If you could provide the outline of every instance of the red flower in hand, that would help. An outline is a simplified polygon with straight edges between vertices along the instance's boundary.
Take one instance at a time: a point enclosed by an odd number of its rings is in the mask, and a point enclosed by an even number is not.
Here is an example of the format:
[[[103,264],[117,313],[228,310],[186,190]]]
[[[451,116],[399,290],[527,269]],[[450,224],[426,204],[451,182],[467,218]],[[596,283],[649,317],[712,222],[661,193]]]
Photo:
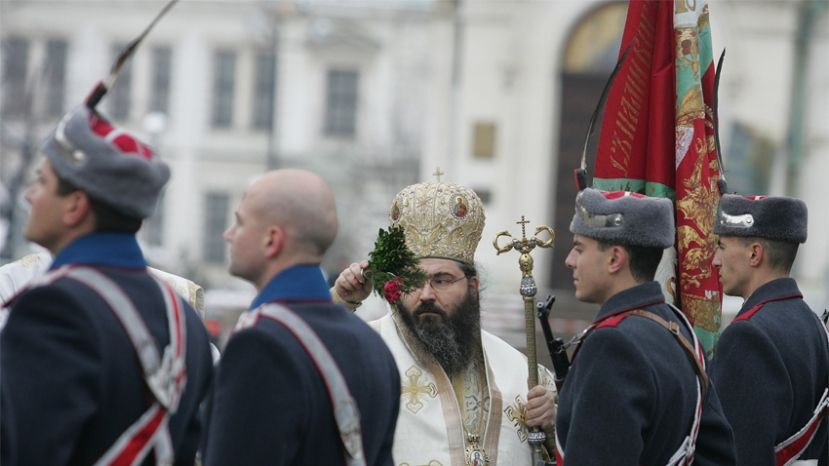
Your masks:
[[[396,304],[400,300],[401,294],[401,288],[402,282],[400,278],[396,278],[385,283],[384,287],[383,287],[385,299],[391,304]]]

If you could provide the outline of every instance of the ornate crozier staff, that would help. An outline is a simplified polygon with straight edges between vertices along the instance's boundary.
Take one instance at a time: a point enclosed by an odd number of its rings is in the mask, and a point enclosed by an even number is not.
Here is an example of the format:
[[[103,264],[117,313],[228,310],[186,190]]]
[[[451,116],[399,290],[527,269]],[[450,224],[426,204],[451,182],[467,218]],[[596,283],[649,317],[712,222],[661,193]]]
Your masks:
[[[519,265],[522,275],[520,286],[520,292],[524,303],[527,349],[528,375],[528,389],[538,385],[538,367],[536,349],[534,298],[537,292],[537,286],[532,274],[533,266],[533,259],[530,253],[536,246],[543,248],[552,248],[555,237],[554,231],[549,227],[543,225],[536,227],[534,235],[528,239],[526,235],[526,224],[530,222],[522,215],[521,220],[516,223],[521,225],[522,233],[521,239],[516,239],[506,230],[497,234],[493,242],[498,255],[514,249],[520,253]],[[545,432],[537,427],[532,427],[528,433],[528,440],[532,448],[532,466],[541,466],[555,464],[550,460],[551,456],[542,448],[546,438]],[[508,242],[499,245],[499,238],[508,237]],[[544,239],[538,236],[545,231],[550,238]]]

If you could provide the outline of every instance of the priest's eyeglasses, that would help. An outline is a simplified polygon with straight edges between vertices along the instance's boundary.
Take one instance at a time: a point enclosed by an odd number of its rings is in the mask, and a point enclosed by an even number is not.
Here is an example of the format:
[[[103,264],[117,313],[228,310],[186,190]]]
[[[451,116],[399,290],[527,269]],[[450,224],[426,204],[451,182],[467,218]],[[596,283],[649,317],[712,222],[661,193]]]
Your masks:
[[[441,273],[435,275],[429,276],[427,281],[432,289],[435,291],[440,292],[448,290],[452,285],[461,280],[468,278],[464,275],[457,277],[447,273]]]

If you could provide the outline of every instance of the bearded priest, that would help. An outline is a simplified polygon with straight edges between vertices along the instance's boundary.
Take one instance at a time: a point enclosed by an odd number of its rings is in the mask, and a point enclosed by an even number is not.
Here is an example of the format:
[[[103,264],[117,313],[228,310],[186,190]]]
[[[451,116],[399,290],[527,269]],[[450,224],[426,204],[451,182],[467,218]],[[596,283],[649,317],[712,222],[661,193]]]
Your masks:
[[[466,465],[525,465],[531,462],[531,448],[527,441],[527,426],[543,427],[551,439],[555,412],[553,375],[539,364],[540,385],[527,389],[528,371],[526,357],[501,339],[480,328],[479,279],[474,262],[474,254],[482,235],[485,217],[482,202],[473,190],[461,185],[431,181],[405,187],[394,199],[390,209],[391,227],[403,229],[407,247],[425,277],[416,285],[386,291],[385,296],[391,305],[391,313],[369,324],[378,331],[393,353],[402,380],[400,410],[393,446],[393,456],[397,464],[457,466]],[[334,298],[354,310],[370,293],[372,272],[368,261],[352,264],[339,275],[332,291]]]

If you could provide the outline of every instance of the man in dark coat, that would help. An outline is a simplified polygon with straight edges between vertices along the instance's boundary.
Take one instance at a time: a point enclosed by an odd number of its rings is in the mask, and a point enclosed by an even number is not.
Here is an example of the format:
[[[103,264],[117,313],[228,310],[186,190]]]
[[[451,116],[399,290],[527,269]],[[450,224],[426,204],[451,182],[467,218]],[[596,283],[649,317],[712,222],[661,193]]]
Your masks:
[[[720,394],[724,411],[734,430],[738,461],[740,465],[827,464],[826,390],[829,386],[829,346],[825,329],[817,316],[804,301],[796,283],[788,276],[799,246],[807,238],[807,208],[801,200],[785,197],[723,195],[714,232],[720,236],[713,264],[718,268],[724,293],[743,297],[745,301],[735,319],[723,332],[716,347],[711,366],[711,379]]]
[[[330,189],[320,177],[307,171],[290,169],[270,172],[255,180],[248,188],[235,214],[236,221],[223,235],[230,245],[230,273],[251,282],[259,291],[249,311],[243,315],[222,356],[212,401],[205,460],[208,465],[336,465],[361,459],[368,465],[392,465],[391,450],[399,406],[400,382],[394,359],[378,334],[345,308],[333,303],[320,264],[323,256],[336,237],[337,219],[334,198]],[[286,310],[305,324],[320,341],[333,363],[327,365],[317,356],[312,357],[294,330],[269,311]],[[343,406],[349,410],[355,425],[347,431],[339,422]],[[340,394],[351,401],[334,409],[332,403]],[[338,373],[344,381],[339,392],[330,386]]]
[[[83,106],[65,116],[42,149],[46,155],[25,195],[32,208],[24,236],[55,255],[48,273],[12,299],[9,317],[0,339],[0,387],[2,399],[2,465],[193,464],[202,427],[198,407],[207,394],[212,377],[212,363],[206,332],[195,311],[166,285],[151,276],[135,236],[144,218],[150,216],[170,173],[166,165],[140,140],[111,124],[95,112]]]
[[[659,285],[653,278],[664,249],[673,245],[675,235],[671,201],[627,192],[605,192],[587,188],[577,196],[574,216],[569,229],[574,233],[574,245],[566,259],[567,267],[572,268],[576,298],[601,305],[593,324],[583,336],[560,394],[556,425],[559,452],[564,464],[578,466],[617,464],[663,466],[667,464],[698,464],[727,465],[735,463],[732,433],[723,415],[716,392],[706,383],[704,354],[688,322],[678,310],[666,304]]]

